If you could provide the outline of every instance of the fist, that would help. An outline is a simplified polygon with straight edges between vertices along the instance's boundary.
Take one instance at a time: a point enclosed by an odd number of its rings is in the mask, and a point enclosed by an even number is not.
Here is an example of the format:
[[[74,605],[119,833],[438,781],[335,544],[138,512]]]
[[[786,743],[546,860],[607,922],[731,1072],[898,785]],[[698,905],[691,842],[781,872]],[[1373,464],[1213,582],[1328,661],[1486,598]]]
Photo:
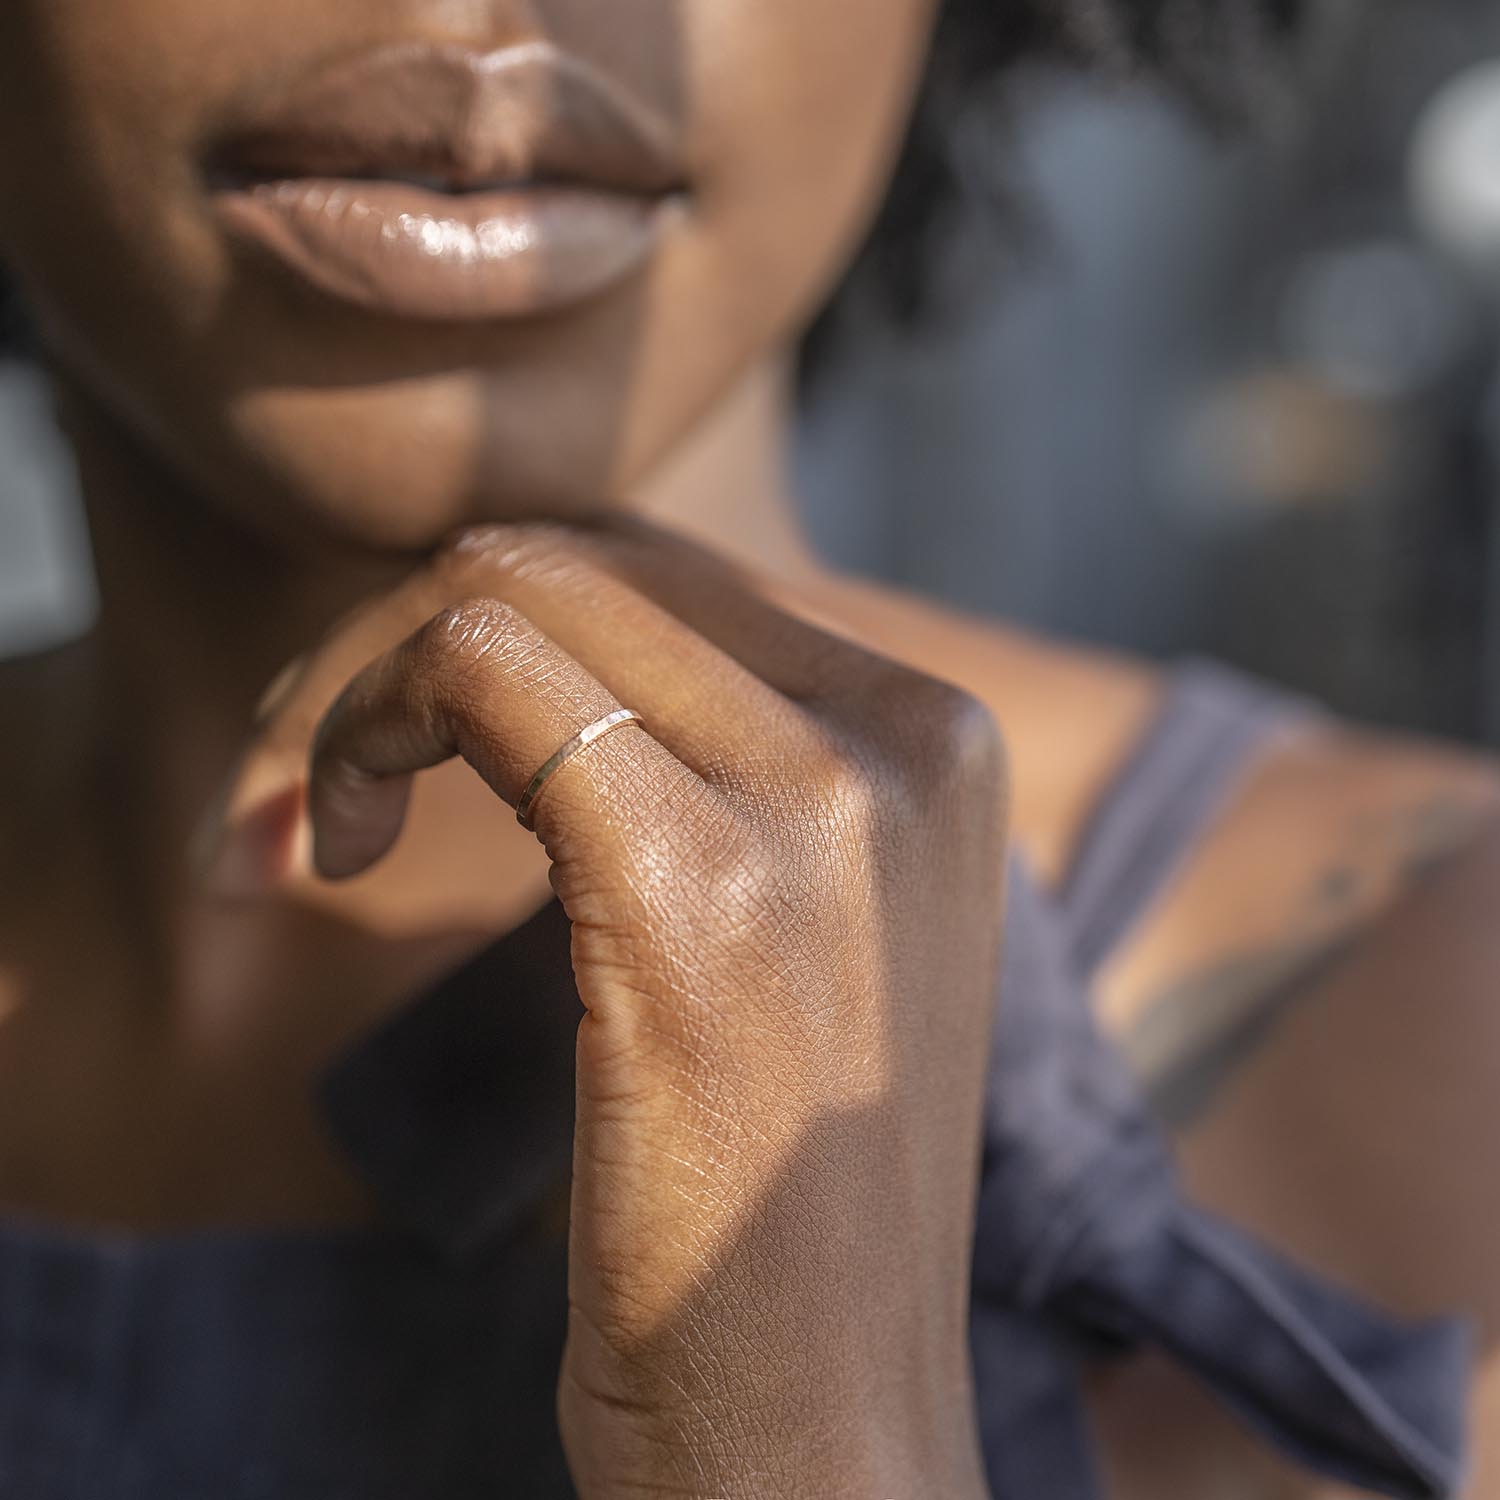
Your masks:
[[[816,626],[761,582],[685,540],[637,522],[612,519],[596,526],[508,525],[464,532],[390,598],[375,604],[395,645],[350,672],[308,746],[308,806],[316,871],[334,881],[377,863],[398,837],[413,773],[457,755],[514,806],[542,764],[584,727],[625,706],[641,715],[567,757],[528,811],[570,921],[576,986],[586,1010],[577,1041],[577,1116],[570,1238],[570,1324],[558,1405],[569,1462],[584,1500],[620,1497],[983,1496],[967,1356],[968,1273],[985,1067],[998,968],[1006,826],[1005,758],[993,718],[975,698]],[[322,677],[350,649],[338,632],[316,652]]]

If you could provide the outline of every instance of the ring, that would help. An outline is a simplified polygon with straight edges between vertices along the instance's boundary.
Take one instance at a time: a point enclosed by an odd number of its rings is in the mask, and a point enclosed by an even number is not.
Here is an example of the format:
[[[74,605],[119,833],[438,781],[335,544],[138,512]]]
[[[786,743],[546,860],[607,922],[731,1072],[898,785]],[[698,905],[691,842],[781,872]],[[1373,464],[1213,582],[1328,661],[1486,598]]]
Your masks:
[[[579,751],[615,729],[631,722],[641,723],[641,715],[631,709],[619,709],[591,723],[567,741],[543,763],[526,787],[516,805],[517,820],[525,828],[532,830],[530,815],[533,805],[544,786],[566,761]]]

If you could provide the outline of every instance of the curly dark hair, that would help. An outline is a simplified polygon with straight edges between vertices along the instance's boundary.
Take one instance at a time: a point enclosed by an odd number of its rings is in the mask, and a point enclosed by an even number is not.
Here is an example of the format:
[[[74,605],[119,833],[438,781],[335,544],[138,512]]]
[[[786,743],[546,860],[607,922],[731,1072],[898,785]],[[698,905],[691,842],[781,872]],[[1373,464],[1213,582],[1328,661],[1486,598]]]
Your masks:
[[[992,133],[977,149],[964,124],[983,118],[998,86],[1019,62],[1049,57],[1123,75],[1151,72],[1179,91],[1209,119],[1222,121],[1253,115],[1257,96],[1311,0],[943,0],[923,84],[885,203],[847,275],[804,342],[804,368],[815,364],[846,303],[864,293],[894,322],[909,326],[933,310],[944,249],[956,222],[976,209],[1004,215],[1006,206]],[[0,281],[0,349],[30,346],[23,314]]]
[[[850,294],[863,292],[894,322],[909,326],[934,310],[946,245],[956,224],[977,211],[1007,220],[1013,205],[1005,193],[1002,151],[997,149],[994,125],[998,88],[1019,63],[1049,59],[1125,77],[1152,76],[1182,97],[1205,122],[1221,126],[1256,117],[1277,85],[1288,46],[1312,0],[944,0],[917,104],[884,206],[844,280],[808,337],[803,364],[812,365]]]

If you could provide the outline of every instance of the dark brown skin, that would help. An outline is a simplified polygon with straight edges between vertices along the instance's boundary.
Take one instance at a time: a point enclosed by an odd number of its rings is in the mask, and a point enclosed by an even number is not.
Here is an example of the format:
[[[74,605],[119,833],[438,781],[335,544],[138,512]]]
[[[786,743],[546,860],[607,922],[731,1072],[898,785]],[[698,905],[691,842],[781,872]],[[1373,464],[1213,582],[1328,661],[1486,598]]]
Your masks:
[[[963,1309],[980,1080],[1007,825],[1047,880],[1059,877],[1091,803],[1152,711],[1157,684],[1143,668],[1054,648],[830,572],[803,542],[780,477],[789,348],[877,201],[920,63],[932,1],[798,0],[317,0],[16,0],[0,9],[0,259],[37,312],[81,466],[104,603],[91,639],[0,671],[0,765],[0,1202],[9,1211],[152,1232],[188,1224],[360,1224],[374,1208],[318,1130],[307,1086],[341,1044],[559,892],[575,922],[582,1103],[572,1204],[573,1332],[559,1397],[581,1494],[982,1495],[967,1409]],[[1492,1092],[1496,779],[1491,766],[1434,746],[1329,728],[1276,747],[1101,987],[1101,1012],[1179,1115],[1190,1174],[1206,1197],[1398,1307],[1500,1316]],[[220,120],[266,79],[327,54],[404,37],[492,48],[537,35],[561,41],[620,74],[678,121],[693,169],[687,213],[642,278],[548,320],[439,328],[353,312],[233,255],[205,211],[198,154]],[[1096,1404],[1115,1488],[1130,1500],[1316,1495],[1149,1360],[1102,1383]],[[618,702],[646,715],[570,762],[537,804],[538,843],[506,806],[558,742]],[[1318,1123],[1316,1151],[1280,1134],[1299,1107]],[[395,847],[395,790],[422,771]],[[1478,1500],[1500,1494],[1486,1454]]]
[[[749,366],[783,349],[829,285],[876,200],[919,68],[932,0],[880,0],[861,8],[856,26],[843,3],[704,4],[699,0],[320,0],[239,0],[207,7],[190,0],[24,0],[0,17],[0,94],[26,142],[0,155],[0,252],[47,330],[54,355],[107,417],[152,446],[151,461],[246,525],[301,542],[328,535],[365,547],[429,547],[453,524],[532,511],[555,515],[597,510],[637,483]],[[583,56],[676,121],[691,180],[691,204],[644,280],[550,320],[447,327],[380,318],[306,295],[284,277],[238,259],[209,214],[200,164],[243,100],[322,59],[404,39],[461,42],[485,51],[542,36]]]
[[[1003,755],[992,717],[972,696],[793,620],[715,559],[665,534],[504,526],[465,533],[386,603],[417,628],[353,678],[321,721],[309,765],[315,868],[343,878],[378,861],[400,828],[409,773],[460,755],[512,805],[535,769],[575,729],[628,703],[651,728],[615,731],[553,777],[536,803],[535,824],[573,930],[573,967],[587,1012],[578,1041],[578,1112],[570,1239],[570,1332],[559,1391],[565,1443],[582,1494],[982,1494],[967,1375],[965,1282],[985,1043],[992,1017],[1005,832]],[[364,657],[334,636],[280,711],[291,716]]]

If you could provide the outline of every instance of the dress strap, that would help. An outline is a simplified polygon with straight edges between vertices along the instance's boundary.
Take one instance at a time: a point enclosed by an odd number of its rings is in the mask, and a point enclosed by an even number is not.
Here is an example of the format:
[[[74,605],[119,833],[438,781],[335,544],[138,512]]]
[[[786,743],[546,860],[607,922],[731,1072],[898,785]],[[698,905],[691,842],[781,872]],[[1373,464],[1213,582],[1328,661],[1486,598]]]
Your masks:
[[[1081,1377],[1086,1364],[1145,1348],[1167,1355],[1282,1453],[1341,1483],[1404,1500],[1453,1500],[1466,1490],[1465,1416],[1474,1331],[1463,1322],[1402,1323],[1192,1203],[1183,1193],[1170,1147],[1122,1056],[1096,1025],[1087,982],[1068,966],[1067,936],[1050,901],[1013,850],[1007,882],[1007,927],[987,1095],[972,1274],[971,1339],[986,1467],[995,1500],[1103,1500],[1104,1490],[1087,1432]]]
[[[1317,714],[1315,706],[1217,663],[1190,657],[1169,669],[1157,713],[1123,767],[1095,805],[1056,900],[1069,934],[1073,958],[1081,976],[1092,976],[1153,904],[1222,808],[1259,747],[1278,727]]]

